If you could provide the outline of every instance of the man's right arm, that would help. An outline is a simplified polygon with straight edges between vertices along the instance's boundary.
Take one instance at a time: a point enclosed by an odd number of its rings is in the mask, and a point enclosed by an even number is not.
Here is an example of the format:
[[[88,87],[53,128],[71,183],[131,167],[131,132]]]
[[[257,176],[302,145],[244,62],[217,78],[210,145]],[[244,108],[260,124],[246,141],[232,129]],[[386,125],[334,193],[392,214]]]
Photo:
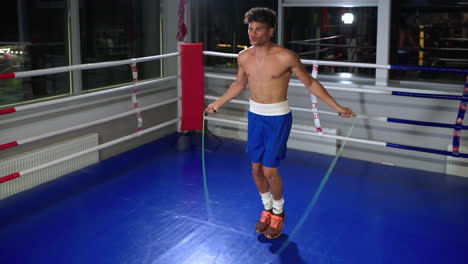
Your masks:
[[[241,60],[241,54],[239,54],[238,61],[238,70],[236,80],[232,83],[230,87],[219,99],[212,103],[208,105],[205,111],[211,114],[217,111],[226,103],[237,96],[246,88],[248,80],[247,81],[247,76],[242,65]]]
[[[306,70],[299,58],[295,53],[289,53],[293,56],[290,57],[292,66],[291,70],[304,84],[310,92],[319,98],[326,103],[341,115],[342,117],[351,118],[355,115],[354,114],[351,109],[342,106],[338,104],[335,100],[322,85],[319,81],[312,77],[310,75]]]

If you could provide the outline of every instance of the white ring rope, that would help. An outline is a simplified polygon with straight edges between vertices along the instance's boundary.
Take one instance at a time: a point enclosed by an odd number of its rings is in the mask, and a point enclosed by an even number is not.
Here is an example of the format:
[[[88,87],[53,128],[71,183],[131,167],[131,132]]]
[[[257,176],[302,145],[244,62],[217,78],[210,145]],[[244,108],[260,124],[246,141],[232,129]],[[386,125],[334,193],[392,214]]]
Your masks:
[[[389,117],[384,117],[368,115],[360,114],[355,114],[354,118],[355,117],[363,119],[373,120],[386,122],[388,118]],[[308,112],[313,113],[313,110],[308,108],[292,107],[289,108],[292,110],[297,111]],[[249,105],[249,101],[237,100],[231,100],[228,102],[232,103],[245,105]],[[338,114],[335,112],[322,110],[318,110],[318,113],[322,114],[333,115],[337,116]],[[207,95],[206,94],[205,99],[213,100],[217,100],[221,97]]]
[[[345,35],[336,35],[334,36],[333,36],[322,38],[309,39],[303,40],[289,41],[289,43],[300,43],[298,44],[302,43],[315,42],[328,40],[342,37]]]
[[[323,134],[321,135],[316,132],[304,131],[303,130],[291,129],[291,132],[299,134],[315,136],[336,139],[345,140],[367,144],[382,146],[386,146],[386,143],[384,142],[369,140],[360,139],[354,138],[349,138],[341,136],[331,135],[327,134]],[[210,120],[216,122],[226,123],[238,125],[247,126],[247,122],[238,121],[226,119],[218,118],[207,116],[206,115],[205,120]]]
[[[362,63],[340,62],[328,61],[314,60],[301,60],[302,63],[307,65],[311,65],[318,64],[316,65],[338,66],[356,67],[365,68],[369,68],[386,69],[390,69],[391,65],[383,65],[367,63]],[[205,55],[222,57],[237,58],[239,54],[225,53],[208,51],[204,51],[203,54]]]
[[[392,91],[408,92],[415,93],[422,93],[438,95],[438,94],[451,95],[459,95],[459,93],[442,91],[438,91],[417,89],[409,89],[393,87],[384,87],[368,85],[354,85],[340,86],[329,84],[325,82],[322,82],[325,88],[331,90],[345,91],[365,93],[380,94],[385,94],[389,95],[392,94]],[[233,75],[221,74],[209,73],[205,73],[205,78],[215,78],[225,80],[234,80],[237,78]],[[304,87],[303,83],[297,80],[291,80],[289,85],[295,87]]]
[[[106,94],[108,94],[135,88],[135,84],[133,84],[101,91],[89,93],[80,95],[72,96],[60,99],[31,104],[20,106],[15,107],[17,111],[19,111],[31,109],[57,104],[78,100],[91,97],[100,96]],[[141,86],[154,84],[162,82],[174,80],[178,79],[178,76],[171,76],[165,78],[154,80],[147,81],[136,84],[137,87]]]
[[[104,123],[137,113],[137,109],[133,109],[133,110],[125,112],[112,116],[96,120],[86,123],[78,125],[73,127],[56,130],[52,132],[37,136],[22,140],[17,140],[18,144],[23,144],[32,142],[40,140],[62,134],[72,132],[77,130]],[[157,103],[146,106],[139,109],[141,112],[173,103],[177,102],[179,98],[174,98]]]
[[[80,70],[95,69],[116,66],[126,65],[130,64],[155,60],[172,57],[178,56],[180,54],[177,52],[171,53],[162,55],[152,56],[115,61],[94,63],[66,66],[52,68],[46,69],[35,70],[19,72],[15,73],[15,78],[21,78],[37,76],[42,75],[54,74],[67,72],[72,71]]]
[[[160,124],[156,126],[143,130],[138,133],[136,133],[126,136],[117,139],[91,148],[59,159],[28,169],[20,172],[21,176],[43,169],[60,163],[86,154],[106,148],[120,143],[143,135],[176,123],[180,120],[178,118]]]

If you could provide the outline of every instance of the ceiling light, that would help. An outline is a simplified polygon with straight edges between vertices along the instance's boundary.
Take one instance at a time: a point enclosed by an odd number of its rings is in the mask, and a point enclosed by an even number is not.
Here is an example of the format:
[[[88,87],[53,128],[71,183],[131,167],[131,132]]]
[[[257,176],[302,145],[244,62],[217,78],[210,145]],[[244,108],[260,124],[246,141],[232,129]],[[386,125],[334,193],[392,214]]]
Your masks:
[[[352,24],[354,20],[354,15],[351,13],[346,13],[342,15],[342,21],[346,24]]]

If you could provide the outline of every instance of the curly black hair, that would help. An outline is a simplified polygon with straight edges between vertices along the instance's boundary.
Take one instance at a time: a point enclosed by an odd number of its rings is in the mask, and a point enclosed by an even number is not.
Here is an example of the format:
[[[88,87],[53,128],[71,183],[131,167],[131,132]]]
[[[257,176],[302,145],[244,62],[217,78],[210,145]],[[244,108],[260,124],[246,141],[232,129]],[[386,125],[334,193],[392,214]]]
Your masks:
[[[251,9],[245,13],[245,17],[244,22],[246,24],[253,22],[258,22],[267,24],[270,27],[275,28],[276,24],[276,12],[271,9],[262,7],[257,7]]]

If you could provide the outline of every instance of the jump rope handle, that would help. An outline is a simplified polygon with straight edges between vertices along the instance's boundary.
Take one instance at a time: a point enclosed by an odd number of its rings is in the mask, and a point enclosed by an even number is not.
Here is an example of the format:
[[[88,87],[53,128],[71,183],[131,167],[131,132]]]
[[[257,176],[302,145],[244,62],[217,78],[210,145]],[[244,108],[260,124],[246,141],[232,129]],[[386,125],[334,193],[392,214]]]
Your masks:
[[[356,117],[357,115],[358,114],[353,114],[353,117]],[[338,113],[339,116],[342,116],[342,113]]]
[[[207,115],[208,114],[206,110],[204,110],[204,115]],[[217,113],[217,110],[213,109],[213,112],[216,113]]]

